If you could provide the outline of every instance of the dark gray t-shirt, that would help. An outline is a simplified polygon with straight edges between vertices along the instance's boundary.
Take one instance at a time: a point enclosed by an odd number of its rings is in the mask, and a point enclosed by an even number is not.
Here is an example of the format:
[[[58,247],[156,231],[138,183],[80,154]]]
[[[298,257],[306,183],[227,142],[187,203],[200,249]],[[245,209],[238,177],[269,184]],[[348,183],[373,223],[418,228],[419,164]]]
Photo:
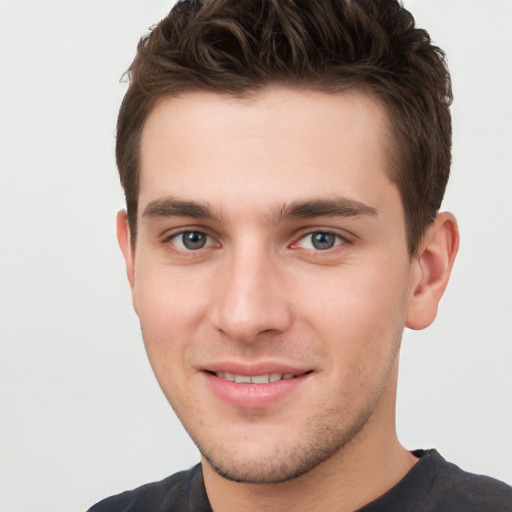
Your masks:
[[[448,462],[435,450],[418,450],[412,453],[420,459],[401,481],[381,497],[356,512],[512,512],[512,487],[494,479],[465,472],[455,465]],[[177,473],[159,482],[151,483],[138,488],[106,499],[93,506],[88,512],[212,512],[205,490],[201,466],[197,465],[187,471]]]

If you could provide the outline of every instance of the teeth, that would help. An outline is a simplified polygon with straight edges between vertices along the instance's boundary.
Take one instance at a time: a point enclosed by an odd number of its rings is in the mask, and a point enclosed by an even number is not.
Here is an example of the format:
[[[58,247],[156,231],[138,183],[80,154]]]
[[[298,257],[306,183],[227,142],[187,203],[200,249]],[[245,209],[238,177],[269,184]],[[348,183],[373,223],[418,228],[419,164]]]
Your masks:
[[[263,384],[271,382],[276,382],[280,380],[287,380],[291,379],[296,376],[291,373],[287,373],[283,374],[279,373],[273,373],[255,376],[250,376],[238,375],[226,372],[217,372],[216,375],[218,377],[232,382],[241,383]]]
[[[262,384],[270,382],[270,375],[266,374],[268,375],[252,376],[251,379],[251,383],[256,384]]]

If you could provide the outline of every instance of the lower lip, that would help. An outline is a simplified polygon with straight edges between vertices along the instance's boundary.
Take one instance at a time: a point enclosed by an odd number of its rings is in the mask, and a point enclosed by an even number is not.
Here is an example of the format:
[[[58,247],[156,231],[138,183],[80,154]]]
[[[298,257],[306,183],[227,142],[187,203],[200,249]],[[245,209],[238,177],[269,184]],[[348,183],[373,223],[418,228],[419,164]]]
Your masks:
[[[263,408],[267,407],[290,395],[307,379],[310,374],[305,374],[295,378],[260,384],[237,383],[220,378],[214,374],[204,371],[210,391],[224,402],[234,407],[250,409]]]

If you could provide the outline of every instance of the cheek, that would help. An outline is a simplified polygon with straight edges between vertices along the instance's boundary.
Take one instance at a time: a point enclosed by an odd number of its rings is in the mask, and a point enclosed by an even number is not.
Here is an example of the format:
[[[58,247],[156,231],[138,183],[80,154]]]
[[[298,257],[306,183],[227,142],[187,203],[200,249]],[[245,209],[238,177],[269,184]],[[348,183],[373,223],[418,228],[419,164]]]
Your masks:
[[[161,386],[165,390],[169,385],[166,381],[174,381],[182,377],[181,371],[171,371],[183,367],[185,354],[193,333],[201,322],[203,307],[199,298],[203,296],[194,280],[181,279],[174,275],[169,268],[163,268],[150,270],[146,269],[138,275],[134,290],[137,302],[137,309],[146,351],[153,370]]]
[[[190,372],[184,370],[185,355],[189,342],[188,327],[192,322],[192,314],[189,297],[180,291],[178,286],[168,287],[168,281],[160,274],[155,278],[147,278],[140,281],[136,288],[138,304],[138,313],[145,349],[154,374],[164,394],[173,407],[180,406],[176,402],[176,394],[180,397],[184,392],[176,393],[176,389],[187,390],[186,380],[190,377]]]
[[[404,267],[395,266],[373,266],[369,265],[351,268],[332,276],[316,281],[307,299],[311,306],[308,310],[307,316],[309,323],[324,334],[323,338],[333,344],[332,350],[344,352],[342,360],[349,358],[364,360],[374,360],[396,351],[400,342],[406,316],[406,302],[408,283],[408,275]]]
[[[204,309],[206,294],[204,277],[198,272],[185,272],[179,268],[163,265],[146,266],[141,262],[140,271],[136,273],[136,278],[134,291],[136,299],[139,318],[143,329],[154,332],[158,335],[159,330],[168,339],[173,337],[173,333],[177,333],[182,329],[186,329],[200,318],[201,311]]]
[[[304,288],[307,293],[303,294],[301,302],[310,304],[310,311],[316,316],[330,322],[346,322],[350,325],[365,327],[369,327],[373,324],[386,323],[387,319],[396,319],[397,312],[405,308],[407,292],[408,274],[404,271],[394,272],[393,268],[384,268],[380,271],[367,266],[362,265],[358,268],[349,268],[321,276],[317,275]],[[365,322],[356,321],[361,317],[366,318]]]
[[[309,325],[316,329],[314,337],[321,342],[329,361],[325,377],[336,392],[331,395],[336,397],[336,403],[347,417],[375,407],[385,389],[391,389],[393,372],[397,362],[406,312],[403,296],[399,288],[406,284],[400,279],[378,281],[379,275],[364,272],[359,275],[355,272],[352,279],[345,279],[335,292],[319,294],[316,307],[309,319]],[[391,288],[391,280],[395,286]]]

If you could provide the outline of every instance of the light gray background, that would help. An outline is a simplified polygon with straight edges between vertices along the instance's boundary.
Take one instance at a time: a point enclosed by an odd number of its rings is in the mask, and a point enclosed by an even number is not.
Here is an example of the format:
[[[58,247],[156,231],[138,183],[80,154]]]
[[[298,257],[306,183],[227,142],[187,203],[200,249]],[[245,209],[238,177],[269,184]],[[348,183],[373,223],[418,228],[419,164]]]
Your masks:
[[[0,0],[0,509],[5,512],[50,511],[81,511],[104,496],[165,476],[195,463],[199,456],[162,396],[147,362],[115,238],[115,212],[124,205],[113,158],[115,119],[125,86],[117,82],[133,56],[138,37],[169,11],[170,2],[161,0]],[[444,207],[458,214],[462,236],[461,251],[436,324],[424,332],[405,334],[398,408],[399,435],[407,448],[437,447],[445,457],[474,472],[489,474],[512,483],[512,342],[512,151],[512,2],[508,0],[410,0],[405,3],[448,55],[454,81],[454,166]]]

